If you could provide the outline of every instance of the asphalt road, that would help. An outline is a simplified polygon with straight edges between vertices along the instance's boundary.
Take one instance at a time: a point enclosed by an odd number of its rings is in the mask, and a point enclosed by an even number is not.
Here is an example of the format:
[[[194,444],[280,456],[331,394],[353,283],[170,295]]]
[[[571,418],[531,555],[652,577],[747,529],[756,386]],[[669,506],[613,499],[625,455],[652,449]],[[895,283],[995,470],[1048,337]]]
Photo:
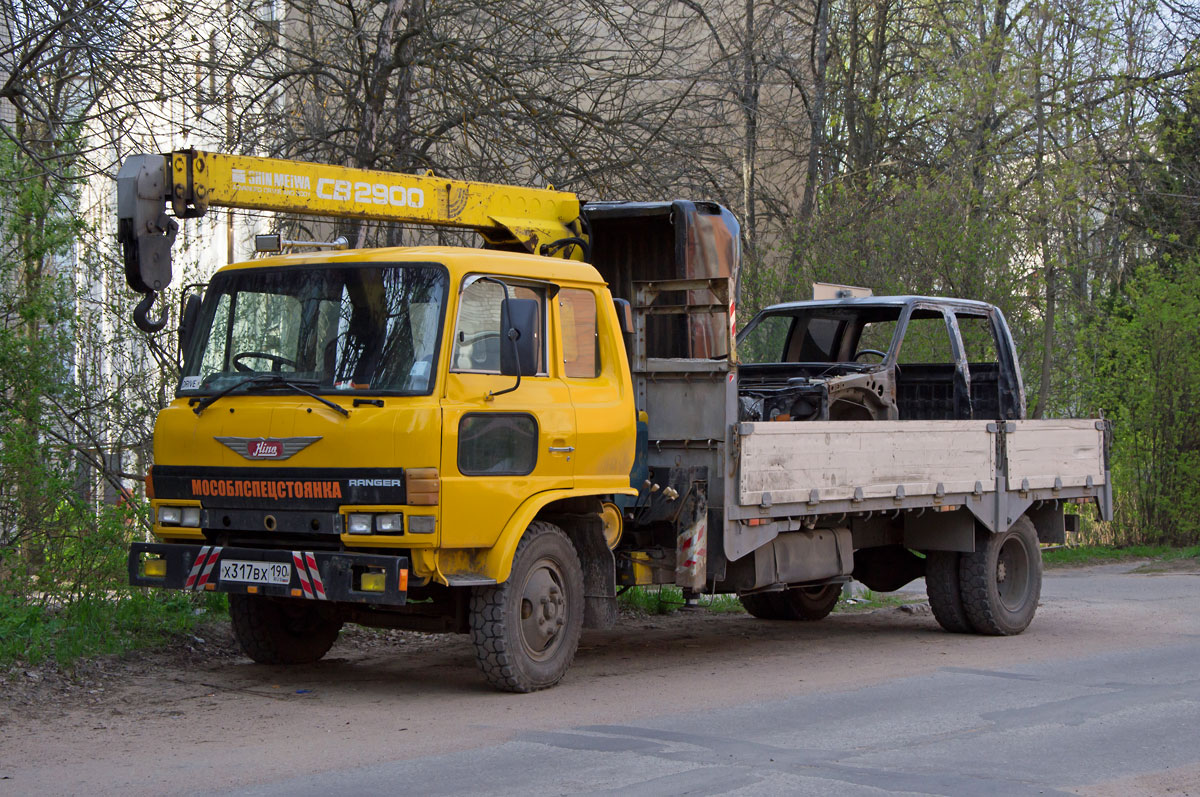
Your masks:
[[[472,746],[451,754],[403,758],[288,778],[230,792],[245,795],[413,794],[442,795],[620,794],[625,795],[894,795],[1200,794],[1200,575],[1185,573],[1146,575],[1128,573],[1128,565],[1047,573],[1043,595],[1044,622],[1092,622],[1108,644],[1072,644],[1045,657],[1023,646],[1011,660],[990,656],[985,666],[910,668],[904,660],[885,662],[895,651],[885,644],[870,650],[871,661],[845,660],[841,680],[808,689],[801,678],[774,698],[714,706],[712,694],[696,694],[697,710],[655,713],[630,722],[576,725],[511,733],[504,742]],[[755,679],[755,661],[751,659],[725,673],[728,679]],[[855,685],[855,668],[871,671],[867,684]],[[620,677],[608,680],[607,690],[623,690]],[[462,728],[465,736],[488,723],[483,716],[479,724]],[[1123,624],[1128,623],[1130,645],[1120,640]],[[1146,636],[1152,624],[1161,632]]]
[[[323,661],[300,667],[259,667],[237,651],[226,626],[209,627],[206,640],[94,663],[82,683],[20,675],[0,689],[0,795],[356,795],[360,794],[499,795],[605,794],[636,795],[1019,795],[1072,793],[1103,797],[1200,794],[1200,568],[1192,561],[1191,572],[1142,573],[1130,565],[1048,572],[1037,617],[1026,633],[1009,639],[950,634],[940,631],[925,605],[834,615],[818,623],[763,622],[742,614],[678,613],[667,616],[623,615],[613,630],[585,632],[575,663],[560,686],[530,695],[500,694],[486,687],[463,636],[349,630]]]

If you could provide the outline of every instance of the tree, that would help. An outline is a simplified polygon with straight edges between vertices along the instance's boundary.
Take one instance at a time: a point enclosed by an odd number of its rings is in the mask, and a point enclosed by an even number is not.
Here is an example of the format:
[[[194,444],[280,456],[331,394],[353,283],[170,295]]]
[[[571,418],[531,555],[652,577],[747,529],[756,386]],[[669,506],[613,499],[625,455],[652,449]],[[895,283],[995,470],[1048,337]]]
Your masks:
[[[1168,96],[1159,113],[1157,143],[1158,160],[1147,167],[1145,178],[1145,188],[1141,196],[1141,207],[1134,218],[1151,238],[1156,261],[1174,271],[1174,266],[1192,261],[1200,254],[1200,80],[1193,76],[1187,82],[1178,103]]]

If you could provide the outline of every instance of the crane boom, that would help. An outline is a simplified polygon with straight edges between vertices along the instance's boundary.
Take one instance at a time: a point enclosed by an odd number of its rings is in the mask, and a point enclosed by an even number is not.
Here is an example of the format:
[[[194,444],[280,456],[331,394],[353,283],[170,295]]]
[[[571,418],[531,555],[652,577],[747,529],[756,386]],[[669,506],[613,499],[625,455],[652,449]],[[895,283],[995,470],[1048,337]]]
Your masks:
[[[172,279],[171,248],[179,225],[165,213],[169,203],[175,219],[202,217],[210,207],[251,209],[351,219],[373,220],[477,230],[489,245],[519,248],[537,254],[580,259],[587,244],[578,197],[571,192],[446,179],[431,175],[414,175],[307,162],[189,150],[168,153],[132,155],[123,162],[118,174],[118,237],[123,249],[127,282],[135,290],[146,295],[134,313],[134,321],[143,331],[157,332],[166,322],[147,318],[156,294],[168,285]]]

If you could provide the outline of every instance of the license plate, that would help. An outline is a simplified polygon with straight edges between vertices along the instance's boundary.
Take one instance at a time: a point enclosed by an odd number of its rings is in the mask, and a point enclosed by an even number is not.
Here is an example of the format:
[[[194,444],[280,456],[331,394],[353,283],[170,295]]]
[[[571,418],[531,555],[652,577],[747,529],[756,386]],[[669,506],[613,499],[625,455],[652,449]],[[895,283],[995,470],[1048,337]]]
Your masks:
[[[221,560],[220,565],[220,580],[260,584],[285,585],[289,584],[291,580],[292,567],[290,563],[282,562],[256,562],[233,560]]]

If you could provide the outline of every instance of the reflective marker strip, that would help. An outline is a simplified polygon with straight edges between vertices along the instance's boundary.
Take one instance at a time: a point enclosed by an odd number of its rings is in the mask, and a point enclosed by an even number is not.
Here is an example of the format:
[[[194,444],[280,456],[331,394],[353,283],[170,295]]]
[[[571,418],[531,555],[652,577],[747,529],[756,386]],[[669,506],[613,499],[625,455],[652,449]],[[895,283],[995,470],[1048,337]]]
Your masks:
[[[214,547],[208,557],[208,561],[198,582],[196,588],[198,590],[202,589],[207,583],[214,566],[218,560],[222,549],[221,547]]]
[[[312,587],[309,581],[303,558],[298,550],[292,552],[293,559],[305,598],[312,599],[313,597]]]
[[[198,555],[189,573],[185,586],[185,590],[191,590],[195,586],[195,582],[201,567],[205,560],[210,546],[202,546]]]
[[[318,598],[322,600],[328,600],[324,590],[323,583],[313,552],[306,552],[305,555],[309,571],[312,578],[312,584]]]

